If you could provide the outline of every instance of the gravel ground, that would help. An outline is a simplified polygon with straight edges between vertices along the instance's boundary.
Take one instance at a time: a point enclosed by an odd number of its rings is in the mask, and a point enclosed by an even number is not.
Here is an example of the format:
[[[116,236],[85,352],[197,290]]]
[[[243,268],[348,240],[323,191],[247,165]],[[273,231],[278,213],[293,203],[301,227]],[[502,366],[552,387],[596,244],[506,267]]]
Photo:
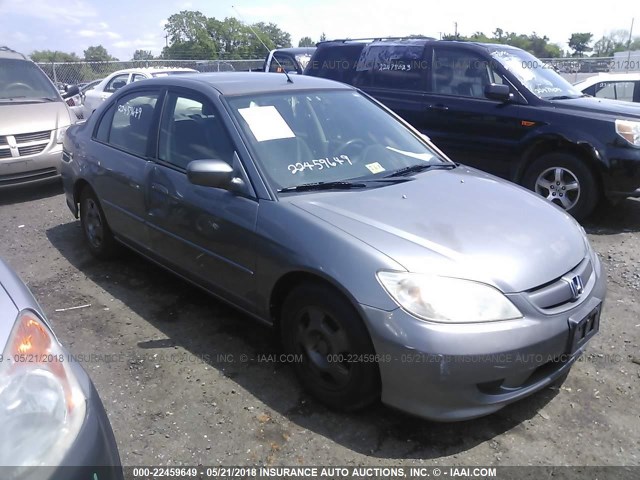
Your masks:
[[[485,418],[453,424],[440,424],[416,419],[379,405],[355,414],[340,414],[328,410],[303,394],[288,365],[274,361],[280,351],[273,332],[133,254],[127,252],[121,260],[105,263],[91,258],[83,244],[79,222],[72,218],[58,184],[44,188],[0,194],[0,254],[28,284],[48,315],[59,338],[72,354],[81,356],[106,406],[125,465],[216,465],[401,465],[640,465],[640,246],[640,200],[626,200],[615,207],[603,207],[584,225],[607,270],[609,291],[600,331],[562,386],[545,390]],[[88,304],[86,308],[56,312],[60,309]]]

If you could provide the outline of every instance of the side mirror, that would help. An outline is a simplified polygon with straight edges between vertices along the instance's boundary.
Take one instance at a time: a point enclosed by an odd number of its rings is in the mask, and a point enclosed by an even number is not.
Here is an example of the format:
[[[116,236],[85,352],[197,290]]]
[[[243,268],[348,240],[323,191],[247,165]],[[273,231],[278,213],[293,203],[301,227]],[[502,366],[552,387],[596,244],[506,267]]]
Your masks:
[[[62,94],[62,98],[65,99],[72,97],[79,94],[80,92],[79,87],[76,85],[73,85],[65,87],[65,92],[66,93]]]
[[[192,184],[216,188],[229,189],[235,181],[234,176],[234,171],[231,165],[221,160],[196,160],[189,163],[187,167],[187,178]]]
[[[484,93],[486,98],[506,102],[512,98],[512,94],[510,93],[510,89],[508,85],[491,83],[485,87]]]

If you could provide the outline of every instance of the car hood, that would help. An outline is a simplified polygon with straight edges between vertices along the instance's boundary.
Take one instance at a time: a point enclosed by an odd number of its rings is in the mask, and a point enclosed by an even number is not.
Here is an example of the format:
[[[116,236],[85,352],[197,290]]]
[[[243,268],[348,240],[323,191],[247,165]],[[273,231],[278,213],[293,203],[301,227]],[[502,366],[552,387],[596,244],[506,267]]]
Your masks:
[[[555,280],[576,266],[587,255],[587,242],[576,221],[566,213],[540,197],[516,185],[467,167],[460,167],[453,170],[432,170],[420,174],[410,181],[367,190],[329,191],[292,196],[288,200],[296,206],[320,218],[387,255],[409,271],[465,278],[493,285],[507,293],[523,291]]]
[[[632,102],[628,102],[591,97],[582,97],[578,98],[561,100],[555,100],[550,102],[557,108],[564,108],[573,110],[584,111],[603,114],[610,114],[619,117],[621,116],[625,117],[640,118],[640,106]]]
[[[13,135],[51,130],[70,125],[71,119],[70,112],[65,103],[61,101],[53,101],[55,102],[37,103],[0,103],[0,136],[9,135]]]

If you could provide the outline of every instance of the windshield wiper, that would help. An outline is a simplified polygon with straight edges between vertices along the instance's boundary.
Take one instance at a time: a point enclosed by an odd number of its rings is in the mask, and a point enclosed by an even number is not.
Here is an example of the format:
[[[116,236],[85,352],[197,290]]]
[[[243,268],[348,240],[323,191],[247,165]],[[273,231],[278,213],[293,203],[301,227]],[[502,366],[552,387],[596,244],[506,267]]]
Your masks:
[[[586,97],[590,95],[583,94],[581,95],[564,95],[549,97],[545,99],[550,100],[563,100],[579,98]]]
[[[295,186],[285,187],[277,190],[278,193],[282,193],[296,191],[323,190],[328,189],[340,189],[363,188],[368,186],[364,183],[360,182],[356,183],[347,181],[332,181],[328,182],[319,182],[303,184]]]
[[[421,171],[431,169],[451,169],[456,168],[456,164],[444,163],[440,164],[418,164],[406,167],[393,171],[383,177],[386,178],[401,176],[404,176],[409,174],[421,172]]]

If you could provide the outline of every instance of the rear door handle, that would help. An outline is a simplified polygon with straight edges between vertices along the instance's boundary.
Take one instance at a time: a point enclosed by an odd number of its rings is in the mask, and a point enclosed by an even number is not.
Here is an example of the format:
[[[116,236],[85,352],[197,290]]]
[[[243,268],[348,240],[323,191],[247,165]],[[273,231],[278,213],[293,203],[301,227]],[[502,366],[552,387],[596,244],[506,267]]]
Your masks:
[[[446,105],[442,104],[431,104],[427,106],[428,109],[440,111],[445,111],[449,109],[450,108]]]
[[[169,190],[163,185],[155,183],[152,183],[151,188],[153,190],[157,192],[161,193],[165,195],[169,195]]]

